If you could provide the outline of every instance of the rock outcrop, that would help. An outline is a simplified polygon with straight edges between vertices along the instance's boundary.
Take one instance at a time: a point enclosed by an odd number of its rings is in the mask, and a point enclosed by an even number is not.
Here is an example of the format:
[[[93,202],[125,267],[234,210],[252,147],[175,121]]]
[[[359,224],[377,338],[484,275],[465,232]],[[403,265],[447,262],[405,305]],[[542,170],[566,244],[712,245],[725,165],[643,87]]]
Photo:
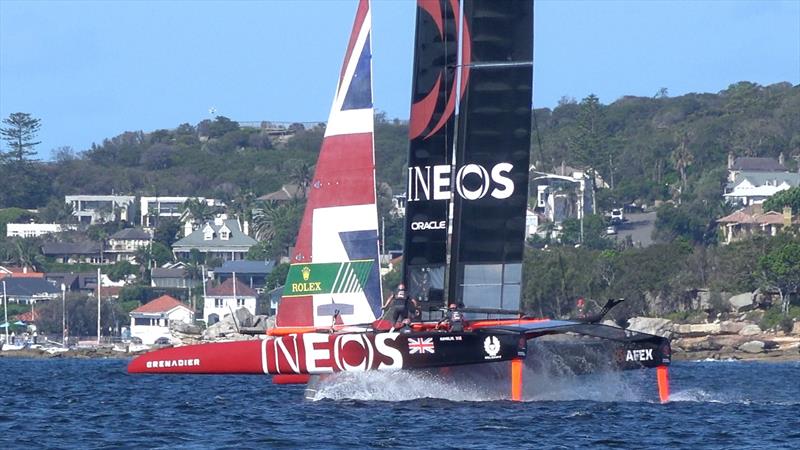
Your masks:
[[[742,311],[750,309],[754,306],[753,299],[754,296],[753,293],[747,292],[730,297],[728,301],[733,311]]]
[[[761,328],[757,325],[753,324],[748,324],[743,327],[739,332],[740,335],[745,336],[749,336],[758,335],[762,333],[762,332]]]
[[[644,317],[634,317],[629,320],[628,329],[669,338],[672,336],[673,322],[667,319]]]
[[[761,341],[753,340],[754,341],[749,341],[739,346],[739,350],[744,352],[753,354],[757,353],[761,353],[765,351],[765,343]]]

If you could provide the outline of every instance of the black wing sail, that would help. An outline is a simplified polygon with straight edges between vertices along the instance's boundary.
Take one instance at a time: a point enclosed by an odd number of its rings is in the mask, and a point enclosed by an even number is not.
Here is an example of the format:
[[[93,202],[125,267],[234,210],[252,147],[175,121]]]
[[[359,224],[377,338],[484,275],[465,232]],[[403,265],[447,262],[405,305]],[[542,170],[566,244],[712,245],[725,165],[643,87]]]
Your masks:
[[[443,304],[447,246],[448,214],[450,195],[449,173],[452,156],[455,109],[457,96],[455,92],[458,49],[458,4],[457,0],[418,0],[411,110],[409,129],[409,145],[404,256],[404,278],[411,296],[420,300],[424,309],[440,308]]]
[[[462,73],[461,82],[466,88],[460,102],[453,183],[455,192],[454,199],[452,248],[448,297],[461,303],[464,307],[509,310],[519,310],[527,199],[532,95],[533,7],[531,0],[464,0],[463,8],[466,25],[463,33],[462,64],[469,69]]]

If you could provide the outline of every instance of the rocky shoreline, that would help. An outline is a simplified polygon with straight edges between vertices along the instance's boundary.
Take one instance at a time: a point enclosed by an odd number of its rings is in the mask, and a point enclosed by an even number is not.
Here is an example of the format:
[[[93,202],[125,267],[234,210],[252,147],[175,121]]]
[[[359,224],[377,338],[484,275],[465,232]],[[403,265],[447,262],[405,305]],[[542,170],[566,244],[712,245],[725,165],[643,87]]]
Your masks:
[[[791,334],[780,331],[763,331],[757,324],[745,320],[735,321],[728,320],[697,324],[681,324],[660,318],[635,317],[629,320],[629,329],[670,338],[673,354],[673,360],[725,360],[800,361],[800,322],[795,322]]]

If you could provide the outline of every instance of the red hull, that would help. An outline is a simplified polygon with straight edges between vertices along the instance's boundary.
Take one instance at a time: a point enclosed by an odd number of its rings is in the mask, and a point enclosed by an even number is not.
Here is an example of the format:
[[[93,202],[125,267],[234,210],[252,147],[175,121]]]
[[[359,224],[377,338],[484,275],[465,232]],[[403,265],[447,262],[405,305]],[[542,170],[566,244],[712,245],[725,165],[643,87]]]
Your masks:
[[[263,360],[265,340],[255,340],[204,344],[161,349],[140,356],[131,361],[128,367],[128,373],[166,373],[199,374],[266,374],[266,364]]]

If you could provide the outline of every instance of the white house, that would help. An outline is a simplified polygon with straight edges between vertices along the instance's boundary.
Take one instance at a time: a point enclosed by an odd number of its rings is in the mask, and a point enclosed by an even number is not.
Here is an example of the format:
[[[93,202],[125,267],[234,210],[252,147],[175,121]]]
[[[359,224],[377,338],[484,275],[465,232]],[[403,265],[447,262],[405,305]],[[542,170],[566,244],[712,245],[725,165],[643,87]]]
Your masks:
[[[151,235],[143,230],[134,228],[127,228],[118,231],[109,237],[108,242],[108,246],[105,250],[106,253],[114,255],[114,261],[124,261],[135,262],[135,255],[138,249],[146,247],[150,245]]]
[[[131,322],[131,336],[140,338],[143,344],[152,345],[160,338],[172,339],[169,326],[171,322],[179,321],[191,324],[194,318],[194,312],[187,306],[178,300],[169,296],[165,295],[151,301],[144,305],[130,312]]]
[[[207,258],[219,258],[225,261],[241,260],[245,258],[250,248],[258,243],[255,239],[251,238],[241,229],[237,220],[233,219],[227,219],[227,215],[221,215],[212,222],[207,222],[187,236],[179,240],[173,244],[173,252],[177,258],[188,258],[191,254],[192,249],[196,249]]]
[[[761,203],[780,191],[787,190],[793,187],[785,181],[781,181],[780,184],[771,184],[755,185],[748,179],[744,179],[731,190],[723,195],[729,203],[747,206]]]
[[[25,238],[42,236],[48,234],[59,233],[65,229],[76,229],[76,226],[67,226],[65,227],[59,224],[19,223],[7,223],[7,237],[21,237]]]
[[[118,220],[130,221],[129,211],[135,199],[135,196],[111,195],[66,195],[64,201],[72,206],[73,214],[82,223],[94,224],[99,221],[109,222]]]
[[[144,196],[140,198],[140,223],[145,228],[153,228],[157,227],[160,220],[164,218],[171,218],[180,219],[183,214],[184,209],[184,203],[191,198],[199,201],[204,202],[210,206],[219,206],[224,205],[219,200],[213,199],[207,199],[203,197],[171,196],[147,197]]]
[[[237,279],[234,273],[234,277],[226,279],[223,283],[215,287],[207,287],[204,297],[204,306],[203,317],[206,323],[210,325],[217,322],[225,316],[243,307],[247,309],[251,314],[256,315],[256,302],[257,292]]]

